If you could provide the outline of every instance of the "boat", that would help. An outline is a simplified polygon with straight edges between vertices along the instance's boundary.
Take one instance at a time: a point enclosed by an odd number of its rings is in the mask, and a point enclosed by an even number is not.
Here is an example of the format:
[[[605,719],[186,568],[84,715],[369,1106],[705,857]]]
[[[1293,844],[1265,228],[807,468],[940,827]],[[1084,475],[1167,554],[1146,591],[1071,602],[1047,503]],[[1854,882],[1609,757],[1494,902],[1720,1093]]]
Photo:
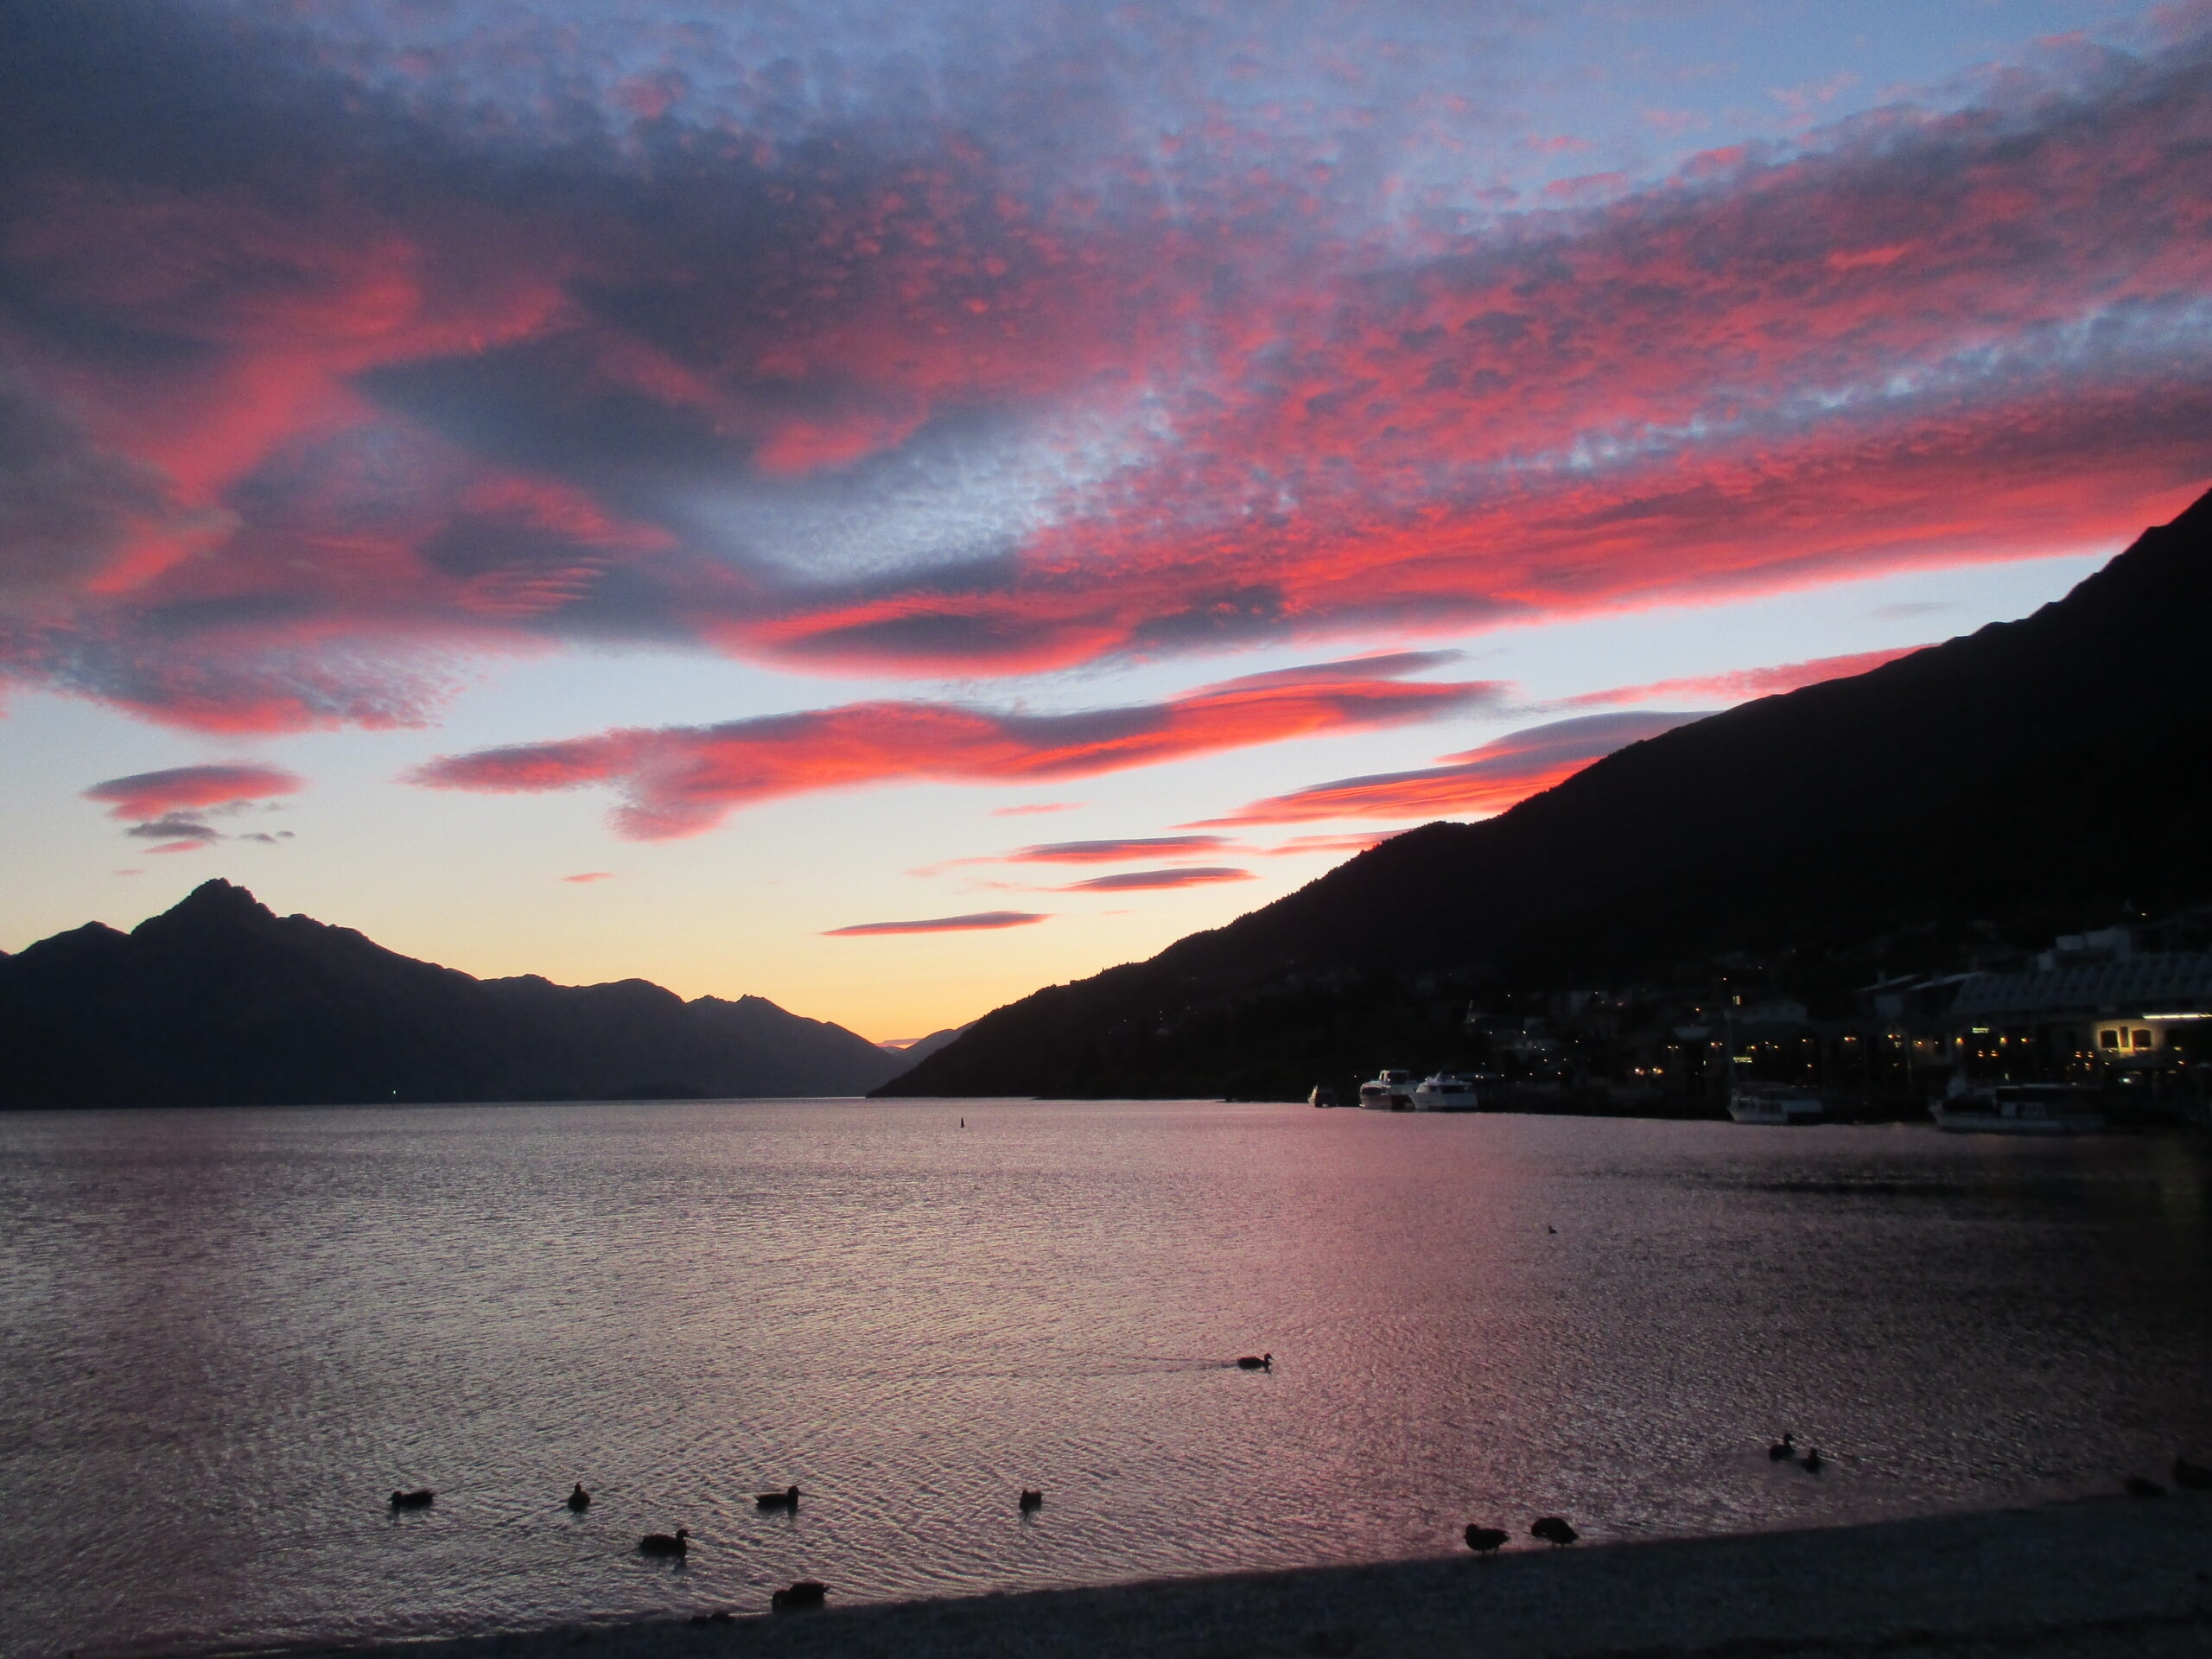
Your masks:
[[[1335,1090],[1327,1085],[1316,1085],[1309,1095],[1308,1103],[1314,1108],[1334,1108],[1342,1104]]]
[[[1761,1125],[1799,1125],[1816,1123],[1826,1120],[1826,1105],[1818,1095],[1806,1090],[1783,1085],[1747,1083],[1736,1085],[1730,1094],[1727,1108],[1731,1119],[1738,1123]]]
[[[1474,1080],[1455,1072],[1438,1072],[1422,1080],[1414,1090],[1411,1102],[1415,1111],[1471,1112],[1478,1109],[1478,1092]]]
[[[1956,1133],[1988,1133],[2042,1135],[2094,1133],[2103,1130],[2107,1123],[2094,1091],[2068,1084],[2002,1084],[1954,1092],[1931,1103],[1930,1113],[1941,1130]]]
[[[1405,1071],[1384,1069],[1372,1080],[1363,1084],[1360,1088],[1360,1104],[1363,1109],[1373,1110],[1403,1111],[1412,1109],[1414,1083],[1412,1072]]]

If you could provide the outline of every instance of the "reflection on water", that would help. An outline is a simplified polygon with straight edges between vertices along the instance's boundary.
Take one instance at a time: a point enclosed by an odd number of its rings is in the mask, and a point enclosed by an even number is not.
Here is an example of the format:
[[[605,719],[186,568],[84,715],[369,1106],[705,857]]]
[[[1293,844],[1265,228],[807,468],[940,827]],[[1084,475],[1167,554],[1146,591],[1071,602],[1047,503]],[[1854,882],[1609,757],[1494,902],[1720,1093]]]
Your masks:
[[[846,1601],[1439,1552],[1467,1522],[1565,1514],[1591,1539],[1785,1525],[2093,1491],[2212,1443],[2212,1279],[2202,1153],[2170,1140],[2015,1143],[1897,1127],[1794,1128],[1500,1116],[1392,1116],[1236,1103],[753,1103],[34,1115],[0,1118],[0,1564],[12,1652],[140,1652],[764,1605],[770,1586],[815,1575]],[[1817,1478],[1764,1454],[1785,1427],[1834,1459]],[[639,1557],[637,1535],[684,1525],[694,1548],[680,1566]],[[798,1483],[797,1514],[758,1512],[751,1495]],[[393,1514],[388,1492],[435,1486],[433,1509]],[[1015,1513],[1020,1487],[1046,1490],[1041,1514]],[[1267,1350],[1273,1373],[1238,1371],[1235,1357]],[[577,1479],[595,1495],[581,1516],[563,1503]]]

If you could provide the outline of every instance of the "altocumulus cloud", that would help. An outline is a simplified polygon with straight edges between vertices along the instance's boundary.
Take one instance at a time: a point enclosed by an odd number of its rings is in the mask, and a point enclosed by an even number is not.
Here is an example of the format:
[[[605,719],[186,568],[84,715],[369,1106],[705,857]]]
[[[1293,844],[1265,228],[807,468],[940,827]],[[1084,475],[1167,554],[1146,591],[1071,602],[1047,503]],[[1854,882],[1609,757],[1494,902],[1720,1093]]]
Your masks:
[[[1003,714],[957,704],[913,702],[871,702],[700,727],[620,731],[563,741],[493,749],[438,760],[410,774],[413,782],[435,787],[516,793],[612,783],[626,797],[613,816],[617,831],[633,839],[662,839],[701,832],[743,805],[785,795],[918,779],[973,782],[1086,776],[1287,738],[1428,720],[1498,702],[1506,689],[1502,682],[1422,683],[1386,678],[1434,660],[1416,654],[1274,671],[1221,683],[1155,703],[1052,715]]]
[[[1662,180],[1599,179],[1509,212],[1463,157],[1492,138],[1478,87],[1499,63],[1482,9],[981,6],[983,16],[867,1],[782,14],[660,4],[495,12],[454,29],[439,8],[85,0],[0,8],[0,671],[207,730],[423,721],[470,658],[626,640],[893,672],[978,675],[1350,628],[1454,629],[1795,583],[1902,564],[2082,549],[2158,518],[2212,473],[2212,37],[2202,7],[2162,12],[2158,42],[2130,53],[2075,43],[1992,73],[1961,106],[1893,105],[1764,149],[1715,149]],[[671,834],[714,809],[640,785],[636,823]],[[647,766],[714,768],[671,739]]]
[[[1044,913],[997,911],[917,920],[881,922],[851,925],[826,931],[825,937],[853,937],[995,930],[1035,924],[1050,918]]]

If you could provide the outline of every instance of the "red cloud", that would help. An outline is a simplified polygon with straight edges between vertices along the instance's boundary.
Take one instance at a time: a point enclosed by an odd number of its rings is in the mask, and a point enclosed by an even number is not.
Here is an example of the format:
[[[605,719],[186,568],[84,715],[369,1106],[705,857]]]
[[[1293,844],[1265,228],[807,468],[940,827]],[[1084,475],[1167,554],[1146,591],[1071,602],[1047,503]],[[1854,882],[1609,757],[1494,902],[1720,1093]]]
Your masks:
[[[876,108],[861,86],[817,117],[751,75],[634,78],[599,111],[569,95],[499,101],[509,66],[462,60],[412,92],[226,10],[221,28],[88,1],[0,24],[16,128],[39,141],[0,175],[0,424],[10,530],[0,551],[0,666],[11,675],[206,730],[421,721],[465,658],[575,641],[670,642],[871,671],[991,672],[1348,629],[1450,630],[1808,582],[1916,563],[2025,556],[2116,542],[2211,475],[2212,43],[2190,11],[2155,53],[2080,52],[2079,67],[1989,76],[1981,102],[1949,112],[1894,107],[1773,150],[1718,149],[1658,183],[1580,181],[1575,206],[1497,216],[1475,188],[1376,231],[1373,181],[1337,180],[1340,131],[1293,99],[1194,111],[1173,147],[1115,127],[1088,97],[1056,107],[1055,143],[1036,143],[1038,88],[1085,72],[1090,48],[1044,22],[1017,68],[978,68],[958,118]],[[686,54],[745,60],[731,36],[701,21]],[[621,54],[570,46],[550,86]]]
[[[1523,730],[1462,754],[1443,757],[1445,764],[1425,769],[1341,779],[1252,804],[1227,817],[1205,823],[1228,824],[1287,823],[1358,817],[1404,819],[1433,817],[1452,813],[1494,814],[1567,778],[1591,762],[1628,745],[1701,717],[1699,714],[1634,713],[1580,716]]]
[[[1783,693],[1830,680],[1859,675],[1923,649],[1920,645],[1890,648],[1751,670],[1664,681],[1596,692],[1566,699],[1560,707],[1617,705],[1681,697],[1739,701]]]
[[[1160,890],[1254,879],[1249,870],[1224,867],[1192,867],[1119,873],[1075,882],[1057,890],[1066,892],[1111,892]]]
[[[1049,918],[1046,914],[1014,912],[990,912],[931,919],[857,925],[826,931],[824,937],[841,937],[930,933],[949,931],[993,930],[1035,924]]]
[[[1169,836],[1113,838],[1039,844],[1027,847],[981,861],[1075,863],[1119,861],[1147,857],[1203,855],[1224,850],[1231,845],[1225,837],[1208,835],[1186,835]]]
[[[110,804],[110,817],[125,820],[155,819],[178,809],[203,809],[297,792],[306,787],[306,780],[279,768],[250,765],[203,765],[168,769],[105,780],[83,791],[85,797]]]
[[[412,781],[429,786],[504,792],[546,791],[599,783],[618,784],[628,798],[614,816],[619,832],[636,839],[659,839],[702,832],[745,804],[791,794],[912,779],[1004,782],[1020,779],[1085,776],[1316,733],[1385,726],[1432,718],[1497,700],[1499,683],[1408,683],[1324,668],[1226,681],[1160,703],[1055,715],[1013,715],[943,703],[874,702],[697,728],[615,731],[597,737],[489,750],[438,760],[410,774]]]

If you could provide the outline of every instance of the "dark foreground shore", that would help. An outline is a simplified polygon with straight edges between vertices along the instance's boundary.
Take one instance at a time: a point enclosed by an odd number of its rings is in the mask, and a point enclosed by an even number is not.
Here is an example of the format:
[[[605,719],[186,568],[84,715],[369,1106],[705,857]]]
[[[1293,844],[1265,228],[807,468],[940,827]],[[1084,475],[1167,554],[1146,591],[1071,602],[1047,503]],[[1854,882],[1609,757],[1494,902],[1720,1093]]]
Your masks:
[[[2162,1499],[2115,1499],[1827,1529],[1552,1550],[1516,1547],[1497,1559],[1453,1558],[848,1608],[729,1620],[588,1626],[377,1649],[410,1659],[1261,1659],[1264,1656],[1465,1656],[1471,1659],[2202,1659],[2212,1653],[2212,1498],[2177,1495]]]

